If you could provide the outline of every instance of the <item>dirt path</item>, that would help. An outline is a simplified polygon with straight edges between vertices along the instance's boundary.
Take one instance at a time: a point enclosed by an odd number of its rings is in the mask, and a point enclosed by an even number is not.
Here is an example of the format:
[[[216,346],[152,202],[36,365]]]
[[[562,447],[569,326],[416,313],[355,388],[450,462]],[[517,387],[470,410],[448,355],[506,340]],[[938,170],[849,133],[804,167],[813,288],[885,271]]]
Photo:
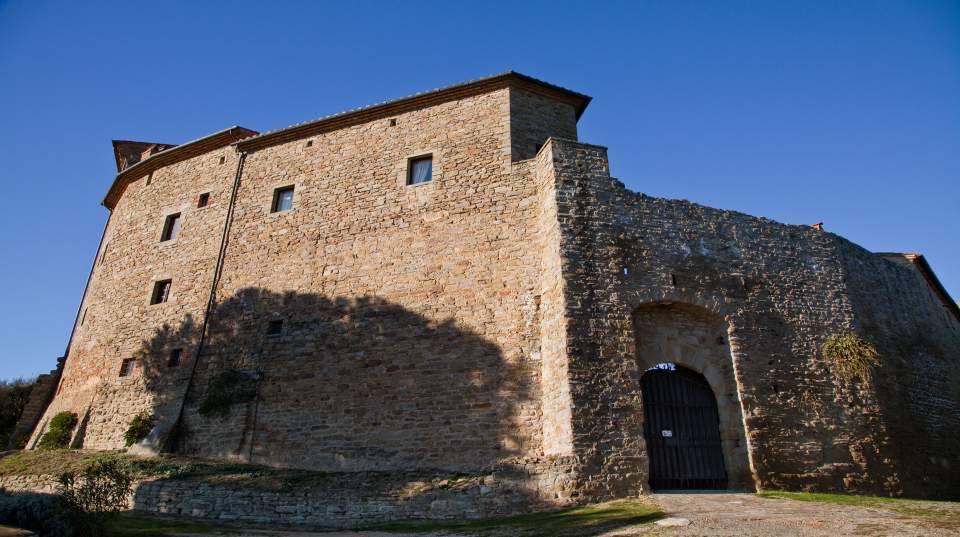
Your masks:
[[[655,494],[656,501],[670,517],[680,517],[690,520],[688,527],[658,528],[652,531],[633,533],[637,535],[718,536],[819,537],[861,536],[868,537],[895,536],[960,536],[960,522],[955,518],[950,519],[926,516],[910,516],[886,509],[838,505],[826,503],[767,498],[745,493],[683,493]],[[929,502],[929,506],[956,510],[956,505]],[[632,535],[627,531],[611,533],[609,537]]]

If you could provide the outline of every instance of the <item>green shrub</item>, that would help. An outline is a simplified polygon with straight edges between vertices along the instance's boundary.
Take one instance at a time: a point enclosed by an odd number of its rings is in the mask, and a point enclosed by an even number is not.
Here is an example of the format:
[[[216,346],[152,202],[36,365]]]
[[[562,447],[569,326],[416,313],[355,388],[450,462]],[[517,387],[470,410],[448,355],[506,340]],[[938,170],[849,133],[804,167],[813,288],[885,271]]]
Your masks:
[[[119,511],[126,509],[129,496],[132,491],[132,475],[129,468],[123,461],[113,458],[96,460],[78,472],[64,472],[58,476],[58,492],[67,506],[72,510],[84,514],[88,534],[98,535],[104,533],[107,526],[107,519]]]
[[[12,494],[2,491],[0,495],[0,524],[12,526],[32,531],[43,537],[85,537],[91,534],[86,523],[84,514],[73,509],[61,496],[28,492]]]
[[[128,428],[124,434],[125,446],[128,447],[144,439],[152,430],[156,421],[154,416],[142,413],[135,416],[130,422]]]
[[[39,449],[49,449],[68,448],[72,433],[78,422],[77,414],[66,411],[57,414],[51,419],[49,427],[47,431],[41,438],[38,445]]]
[[[831,335],[825,342],[822,348],[823,356],[834,376],[842,381],[848,382],[858,378],[864,381],[869,381],[873,368],[880,364],[879,354],[873,344],[852,333],[847,333]]]
[[[256,395],[257,382],[255,373],[238,370],[227,370],[217,375],[209,381],[206,393],[198,409],[200,414],[206,416],[217,416],[222,418],[227,416],[232,405],[253,400]]]

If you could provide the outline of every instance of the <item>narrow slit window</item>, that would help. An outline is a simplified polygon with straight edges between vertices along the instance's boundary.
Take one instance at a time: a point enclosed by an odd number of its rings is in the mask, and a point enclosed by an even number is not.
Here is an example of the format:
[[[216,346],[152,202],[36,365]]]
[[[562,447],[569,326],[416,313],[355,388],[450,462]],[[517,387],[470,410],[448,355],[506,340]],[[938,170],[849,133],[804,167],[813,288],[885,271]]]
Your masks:
[[[268,323],[266,335],[271,336],[279,336],[282,334],[283,324],[283,320],[272,320]]]
[[[161,238],[161,242],[172,240],[176,238],[179,232],[180,227],[181,213],[176,213],[167,216],[165,220]]]
[[[130,377],[133,373],[135,369],[136,365],[136,361],[132,358],[122,360],[119,376],[122,377]]]
[[[272,205],[271,212],[284,212],[293,208],[293,202],[294,186],[288,186],[279,188],[274,191],[274,195]]]
[[[202,193],[199,195],[197,207],[200,208],[206,207],[209,203],[209,193]]]
[[[155,283],[150,303],[153,305],[166,302],[168,301],[172,284],[172,280],[162,280]]]
[[[109,243],[107,243],[106,245],[105,243],[101,256],[100,261],[100,265],[102,265],[106,259],[107,253],[109,247]]]
[[[177,367],[181,365],[182,361],[182,349],[177,348],[172,350],[168,358],[167,365],[169,367]]]
[[[410,159],[408,169],[408,185],[420,184],[432,181],[432,155]]]

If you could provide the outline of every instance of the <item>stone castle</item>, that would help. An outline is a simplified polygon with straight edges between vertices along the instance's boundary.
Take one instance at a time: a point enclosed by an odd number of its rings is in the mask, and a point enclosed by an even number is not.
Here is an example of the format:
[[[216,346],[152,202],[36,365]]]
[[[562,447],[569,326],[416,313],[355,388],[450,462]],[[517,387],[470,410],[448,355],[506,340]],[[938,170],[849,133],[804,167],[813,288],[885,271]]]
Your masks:
[[[180,145],[114,141],[118,172],[103,201],[110,212],[65,357],[23,418],[21,440],[33,449],[52,416],[67,410],[79,416],[73,447],[117,450],[133,417],[150,416],[154,430],[131,449],[336,472],[388,472],[435,469],[466,473],[507,466],[520,473],[538,499],[556,503],[628,496],[659,486],[840,491],[956,497],[960,473],[960,312],[921,255],[872,253],[817,226],[798,226],[629,191],[609,173],[606,148],[577,141],[577,123],[590,97],[510,71],[260,134],[237,126]],[[842,377],[823,349],[830,338],[844,336],[873,347],[877,357],[860,376]]]

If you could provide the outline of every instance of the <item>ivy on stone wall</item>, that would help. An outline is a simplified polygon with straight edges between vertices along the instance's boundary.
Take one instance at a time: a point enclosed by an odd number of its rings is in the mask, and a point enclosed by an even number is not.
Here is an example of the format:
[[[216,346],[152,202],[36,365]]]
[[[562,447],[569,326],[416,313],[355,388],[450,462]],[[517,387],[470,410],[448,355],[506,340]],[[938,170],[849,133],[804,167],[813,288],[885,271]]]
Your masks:
[[[141,413],[132,418],[129,424],[128,428],[124,434],[125,446],[128,447],[144,439],[152,430],[155,424],[155,417],[145,413]]]
[[[822,354],[830,370],[836,378],[844,382],[849,382],[858,378],[863,381],[869,381],[873,368],[880,364],[879,354],[873,344],[863,339],[854,332],[830,335],[822,346]]]
[[[221,372],[209,381],[206,393],[198,409],[200,414],[209,417],[214,416],[223,418],[228,415],[231,407],[235,404],[252,401],[255,397],[258,374],[250,371],[233,369]]]
[[[57,414],[51,419],[49,427],[47,431],[41,438],[37,447],[41,449],[56,449],[68,447],[73,431],[79,421],[76,413],[64,411]]]

